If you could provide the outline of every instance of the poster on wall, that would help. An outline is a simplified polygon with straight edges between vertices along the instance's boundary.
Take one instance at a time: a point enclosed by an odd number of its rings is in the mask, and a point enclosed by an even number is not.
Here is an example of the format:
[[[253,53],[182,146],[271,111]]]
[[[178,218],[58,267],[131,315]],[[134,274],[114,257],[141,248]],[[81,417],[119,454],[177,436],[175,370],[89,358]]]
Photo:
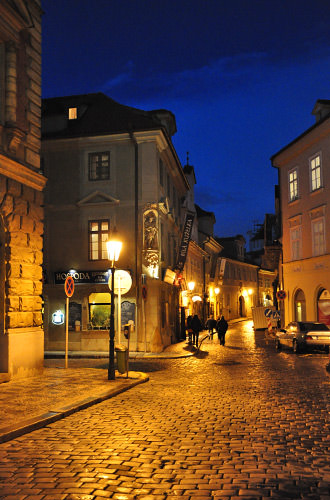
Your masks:
[[[76,321],[79,321],[79,324],[81,324],[82,309],[82,305],[78,303],[74,302],[70,302],[69,305],[69,330],[75,330]]]
[[[134,323],[135,325],[135,303],[127,301],[123,301],[121,305],[121,321],[122,327],[130,321]]]
[[[323,290],[323,291],[319,298],[318,303],[318,318],[319,322],[325,323],[329,328],[330,326],[330,294],[327,290]]]

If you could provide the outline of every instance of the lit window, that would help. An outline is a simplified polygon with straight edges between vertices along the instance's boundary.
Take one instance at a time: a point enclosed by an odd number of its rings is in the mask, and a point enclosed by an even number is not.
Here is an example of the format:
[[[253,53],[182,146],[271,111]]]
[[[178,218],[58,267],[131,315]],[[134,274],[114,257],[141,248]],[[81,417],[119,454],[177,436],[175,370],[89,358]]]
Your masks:
[[[321,169],[321,159],[320,155],[316,156],[310,160],[310,175],[311,187],[311,191],[314,191],[318,189],[322,186]]]
[[[301,237],[301,226],[293,228],[290,231],[291,254],[291,260],[298,260],[302,258]]]
[[[91,293],[89,296],[89,329],[108,329],[110,320],[110,302],[111,302],[109,293]]]
[[[313,252],[313,256],[321,255],[325,254],[325,228],[324,219],[323,217],[319,219],[317,219],[312,221],[312,236]]]
[[[69,120],[73,120],[77,119],[77,108],[75,107],[71,108],[69,108],[68,112],[68,116]]]
[[[94,221],[89,221],[89,260],[104,260],[108,258],[106,243],[109,238],[109,220],[98,220]]]
[[[297,169],[295,169],[289,172],[289,201],[293,201],[297,199],[298,197],[298,174]]]
[[[89,153],[89,180],[106,180],[110,178],[110,152],[100,152],[96,153]]]

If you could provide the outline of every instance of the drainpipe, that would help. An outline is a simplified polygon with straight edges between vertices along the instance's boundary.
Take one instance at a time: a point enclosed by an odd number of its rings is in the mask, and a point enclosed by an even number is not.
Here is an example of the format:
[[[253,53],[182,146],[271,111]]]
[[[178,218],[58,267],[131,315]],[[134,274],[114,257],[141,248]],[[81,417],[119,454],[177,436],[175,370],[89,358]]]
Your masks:
[[[138,326],[140,322],[139,311],[138,306],[139,302],[139,298],[140,284],[138,273],[138,208],[139,204],[138,195],[138,176],[139,172],[138,155],[138,144],[135,137],[133,132],[130,130],[129,134],[134,146],[134,205],[134,250],[135,268],[136,290],[136,319],[135,323],[136,333],[136,351],[138,346]]]

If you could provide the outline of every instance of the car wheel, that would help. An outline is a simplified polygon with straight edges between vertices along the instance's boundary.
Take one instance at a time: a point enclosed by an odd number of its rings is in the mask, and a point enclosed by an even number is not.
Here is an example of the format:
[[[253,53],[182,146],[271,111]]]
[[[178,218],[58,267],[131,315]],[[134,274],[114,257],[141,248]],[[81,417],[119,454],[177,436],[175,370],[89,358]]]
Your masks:
[[[281,345],[279,340],[277,338],[275,341],[275,346],[277,350],[280,350],[281,349]]]
[[[298,352],[299,354],[300,350],[298,344],[296,340],[293,340],[293,352],[297,354]]]

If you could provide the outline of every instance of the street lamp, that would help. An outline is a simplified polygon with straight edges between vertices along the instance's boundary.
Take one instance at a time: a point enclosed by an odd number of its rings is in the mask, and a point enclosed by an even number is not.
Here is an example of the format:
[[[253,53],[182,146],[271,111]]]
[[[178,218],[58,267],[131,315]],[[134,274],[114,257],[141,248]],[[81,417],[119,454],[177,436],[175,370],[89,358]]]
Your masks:
[[[115,380],[114,355],[114,340],[115,336],[114,319],[115,308],[114,303],[114,285],[115,263],[119,258],[120,252],[122,247],[122,243],[119,239],[116,229],[114,229],[111,238],[106,243],[108,258],[111,262],[111,288],[110,292],[111,296],[110,319],[109,338],[109,359],[108,376],[108,380]]]

